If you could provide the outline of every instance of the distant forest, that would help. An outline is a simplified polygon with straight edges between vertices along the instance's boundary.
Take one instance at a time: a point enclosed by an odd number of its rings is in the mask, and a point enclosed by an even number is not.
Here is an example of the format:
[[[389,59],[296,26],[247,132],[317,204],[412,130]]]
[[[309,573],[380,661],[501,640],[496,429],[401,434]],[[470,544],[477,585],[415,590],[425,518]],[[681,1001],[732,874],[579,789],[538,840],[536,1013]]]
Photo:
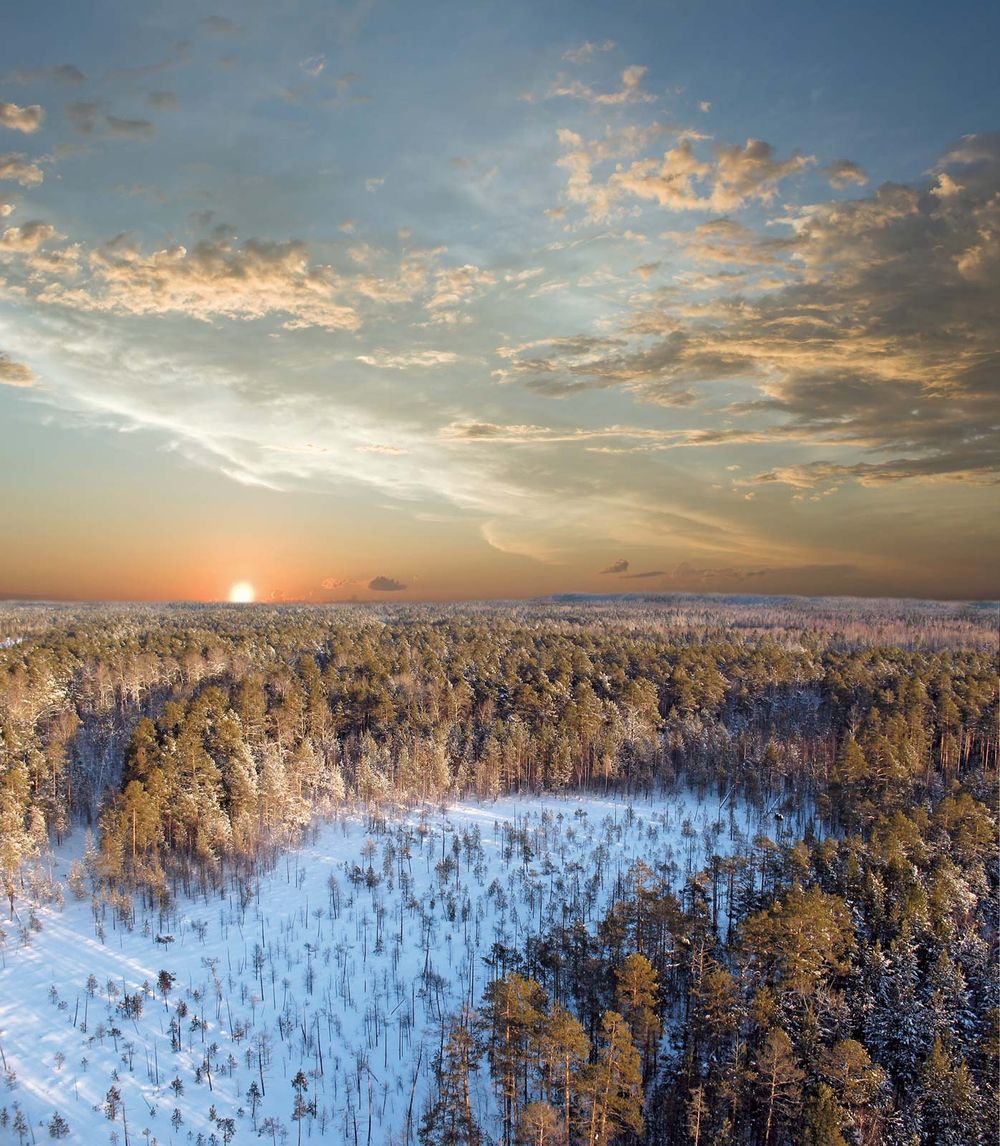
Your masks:
[[[637,866],[596,928],[568,915],[557,932],[494,954],[493,976],[479,1011],[450,1017],[434,1064],[438,1098],[426,1111],[419,1136],[425,1144],[744,1143],[754,1146],[991,1142],[998,1118],[998,609],[895,601],[676,598],[656,600],[573,599],[491,606],[193,607],[0,605],[0,879],[12,919],[21,899],[45,892],[39,857],[71,830],[94,833],[74,877],[75,893],[111,903],[126,922],[134,897],[167,905],[180,893],[249,879],[322,818],[350,806],[378,825],[402,807],[469,794],[487,801],[507,793],[599,791],[639,794],[677,785],[770,809],[776,830],[675,887],[653,868]],[[483,1061],[497,1085],[498,1126],[478,1127],[466,1102],[468,1072]]]

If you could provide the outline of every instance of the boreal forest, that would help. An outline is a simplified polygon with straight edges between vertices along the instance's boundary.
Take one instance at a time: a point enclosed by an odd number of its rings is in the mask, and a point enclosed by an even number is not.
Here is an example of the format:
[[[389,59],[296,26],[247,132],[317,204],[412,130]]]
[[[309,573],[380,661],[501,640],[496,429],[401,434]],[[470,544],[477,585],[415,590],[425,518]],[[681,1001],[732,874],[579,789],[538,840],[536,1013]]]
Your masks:
[[[996,607],[894,601],[674,597],[653,599],[565,598],[505,605],[281,607],[7,605],[0,608],[0,1055],[0,1140],[165,1143],[312,1142],[535,1146],[793,1146],[953,1145],[994,1142],[998,1117],[998,615]]]

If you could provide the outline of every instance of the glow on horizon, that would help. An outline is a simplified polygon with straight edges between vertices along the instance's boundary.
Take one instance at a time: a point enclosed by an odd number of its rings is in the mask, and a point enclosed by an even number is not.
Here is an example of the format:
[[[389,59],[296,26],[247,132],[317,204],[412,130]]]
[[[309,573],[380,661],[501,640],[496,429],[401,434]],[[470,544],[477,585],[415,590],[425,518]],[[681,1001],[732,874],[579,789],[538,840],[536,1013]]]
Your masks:
[[[230,590],[229,597],[230,603],[237,603],[242,604],[253,603],[256,595],[253,585],[246,581],[240,581],[233,584]]]

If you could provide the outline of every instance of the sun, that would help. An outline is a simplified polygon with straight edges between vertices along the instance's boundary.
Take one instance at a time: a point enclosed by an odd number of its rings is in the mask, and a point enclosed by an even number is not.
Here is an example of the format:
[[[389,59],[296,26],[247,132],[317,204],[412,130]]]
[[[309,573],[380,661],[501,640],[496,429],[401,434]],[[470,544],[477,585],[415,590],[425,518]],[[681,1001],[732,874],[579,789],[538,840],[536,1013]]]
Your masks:
[[[253,586],[249,582],[241,581],[236,583],[231,587],[228,600],[232,603],[252,603],[255,599],[255,591]]]

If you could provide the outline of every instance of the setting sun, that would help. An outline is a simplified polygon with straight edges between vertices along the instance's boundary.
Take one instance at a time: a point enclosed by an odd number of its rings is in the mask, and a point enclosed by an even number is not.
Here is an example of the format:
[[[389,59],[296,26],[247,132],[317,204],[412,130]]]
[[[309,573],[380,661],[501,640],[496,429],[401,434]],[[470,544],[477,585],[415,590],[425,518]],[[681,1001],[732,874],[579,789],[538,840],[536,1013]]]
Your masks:
[[[255,598],[255,592],[253,587],[249,582],[241,581],[234,584],[231,589],[229,595],[229,601],[232,603],[252,603]]]

